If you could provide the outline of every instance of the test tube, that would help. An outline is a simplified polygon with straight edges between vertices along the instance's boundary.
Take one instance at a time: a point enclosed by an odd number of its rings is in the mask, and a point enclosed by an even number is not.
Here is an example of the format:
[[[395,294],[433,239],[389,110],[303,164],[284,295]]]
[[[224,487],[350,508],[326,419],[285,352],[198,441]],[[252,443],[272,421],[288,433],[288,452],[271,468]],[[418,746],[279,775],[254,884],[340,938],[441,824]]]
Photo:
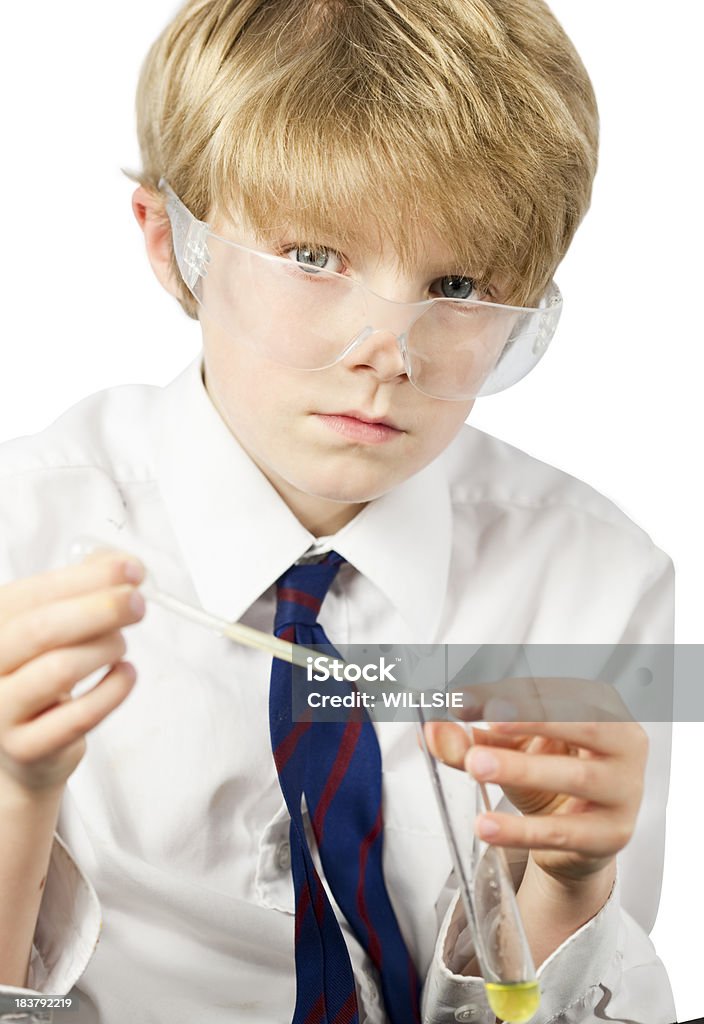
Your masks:
[[[540,990],[505,854],[501,848],[488,846],[482,856],[475,861],[473,838],[466,836],[458,839],[436,761],[428,747],[424,730],[426,722],[422,708],[418,708],[418,726],[419,740],[428,768],[434,793],[448,843],[451,858],[466,915],[474,940],[475,954],[483,979],[489,1005],[498,1018],[511,1024],[524,1024],[534,1016],[540,1003]],[[484,809],[491,809],[485,785],[479,784]]]

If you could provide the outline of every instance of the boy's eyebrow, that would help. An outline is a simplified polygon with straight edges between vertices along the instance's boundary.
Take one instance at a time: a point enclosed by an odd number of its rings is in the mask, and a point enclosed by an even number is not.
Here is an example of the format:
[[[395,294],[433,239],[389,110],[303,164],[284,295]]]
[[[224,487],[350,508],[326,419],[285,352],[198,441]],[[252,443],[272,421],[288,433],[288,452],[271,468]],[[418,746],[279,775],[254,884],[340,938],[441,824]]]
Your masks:
[[[343,255],[357,257],[371,253],[378,255],[383,254],[382,236],[378,227],[370,226],[367,231],[359,225],[346,232],[331,224],[306,225],[287,218],[286,211],[280,210],[281,218],[272,218],[271,223],[264,226],[250,221],[246,216],[241,219],[241,210],[232,212],[226,206],[213,218],[217,224],[216,233],[227,239],[236,240],[238,226],[252,233],[256,240],[255,247],[260,246],[275,250],[288,245],[304,244],[329,248]],[[424,241],[414,254],[413,265],[423,276],[436,277],[452,275],[474,277],[480,276],[449,250],[441,256],[427,251]],[[428,221],[427,230],[432,233],[432,224]],[[438,247],[442,246],[441,240],[437,238]],[[353,218],[342,219],[353,222]]]
[[[363,245],[363,237],[358,231],[347,237],[326,231],[314,232],[295,229],[289,222],[266,234],[261,240],[266,244],[274,247],[282,245],[307,244],[330,248],[343,254],[359,255]],[[426,259],[420,254],[416,261],[416,266],[423,269],[424,273],[438,276],[463,273],[470,276],[470,272],[466,267],[463,271],[459,265],[459,260],[449,252],[445,257],[430,256]]]
[[[284,221],[268,229],[263,239],[273,245],[275,241],[280,244],[301,243],[325,245],[342,251],[351,249],[361,244],[363,237],[359,231],[352,234],[337,233],[332,229],[306,229],[303,225],[297,226],[292,221]]]

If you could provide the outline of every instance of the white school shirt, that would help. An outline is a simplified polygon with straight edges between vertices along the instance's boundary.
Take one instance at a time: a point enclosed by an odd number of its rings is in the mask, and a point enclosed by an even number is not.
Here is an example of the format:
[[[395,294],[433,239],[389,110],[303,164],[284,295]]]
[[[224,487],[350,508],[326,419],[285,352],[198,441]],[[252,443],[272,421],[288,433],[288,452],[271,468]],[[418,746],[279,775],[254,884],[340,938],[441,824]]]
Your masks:
[[[0,986],[0,994],[77,994],[78,1012],[56,1011],[55,1024],[233,1024],[288,1024],[295,999],[293,891],[286,810],[271,757],[267,706],[271,658],[221,638],[150,603],[144,621],[127,629],[128,655],[138,669],[138,682],[125,702],[88,734],[86,754],[66,785],[36,931],[27,990]],[[443,455],[424,470],[369,505],[331,541],[346,559],[318,617],[332,643],[671,643],[673,569],[668,558],[614,505],[586,485],[467,425]],[[0,584],[66,564],[68,546],[75,535],[90,535],[142,557],[160,588],[226,619],[273,630],[276,579],[315,542],[233,438],[204,390],[200,355],[168,387],[118,386],[85,398],[42,432],[0,444]],[[618,881],[605,907],[538,967],[542,998],[535,1024],[622,1019],[649,1024],[668,1024],[676,1019],[667,976],[647,935],[655,919],[661,883],[671,727],[647,725],[651,742],[645,796],[635,836],[619,859]],[[412,723],[377,724],[384,765],[385,877],[404,937],[424,979],[424,1022],[493,1021],[480,980],[450,973],[458,917],[448,851]],[[385,1020],[371,963],[343,923],[357,982],[361,1024],[381,1024]],[[464,785],[474,785],[464,773],[450,773]]]

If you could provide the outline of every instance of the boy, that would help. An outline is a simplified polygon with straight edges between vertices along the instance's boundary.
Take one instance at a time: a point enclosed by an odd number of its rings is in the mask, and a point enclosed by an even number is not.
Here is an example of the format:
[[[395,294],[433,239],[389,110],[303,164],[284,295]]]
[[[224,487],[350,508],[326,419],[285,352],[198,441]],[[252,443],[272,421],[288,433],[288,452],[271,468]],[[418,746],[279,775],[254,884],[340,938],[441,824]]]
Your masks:
[[[327,1012],[336,997],[315,967],[295,864],[314,865],[343,905],[311,814],[301,819],[311,850],[296,847],[296,803],[271,755],[268,658],[174,623],[163,610],[133,604],[143,568],[109,552],[51,574],[75,534],[90,533],[142,559],[161,586],[222,616],[271,632],[290,571],[341,555],[319,607],[319,624],[333,642],[664,642],[671,638],[671,566],[640,529],[587,487],[463,425],[477,394],[513,382],[536,363],[554,325],[552,276],[588,205],[596,158],[597,114],[588,78],[563,32],[540,2],[226,2],[189,2],[152,48],[139,87],[139,129],[143,166],[133,204],[156,276],[203,328],[203,354],[168,388],[123,387],[88,398],[42,435],[3,445],[0,515],[4,551],[0,600],[0,803],[11,842],[0,858],[0,980],[8,990],[80,994],[79,1021],[414,1020],[418,1011],[388,980],[388,962],[405,946],[421,984],[424,1020],[493,1020],[471,957],[459,963],[455,946],[462,922],[447,854],[411,729],[391,723],[376,730],[383,760],[383,871],[391,909],[380,954],[341,911],[320,945],[355,981],[337,1013]],[[641,727],[622,722],[616,743],[604,724],[591,731],[566,724],[553,738],[586,754],[594,770],[575,775],[573,757],[528,755],[514,741],[493,750],[496,764],[481,774],[478,748],[466,762],[455,729],[432,729],[436,751],[448,762],[506,787],[519,814],[480,817],[488,841],[520,849],[515,883],[544,994],[536,1020],[674,1020],[667,979],[646,937],[657,907],[669,738],[652,727],[650,752]],[[111,669],[95,690],[70,700],[72,686],[103,665]],[[140,683],[122,660],[126,624]],[[647,800],[635,826],[645,775]]]

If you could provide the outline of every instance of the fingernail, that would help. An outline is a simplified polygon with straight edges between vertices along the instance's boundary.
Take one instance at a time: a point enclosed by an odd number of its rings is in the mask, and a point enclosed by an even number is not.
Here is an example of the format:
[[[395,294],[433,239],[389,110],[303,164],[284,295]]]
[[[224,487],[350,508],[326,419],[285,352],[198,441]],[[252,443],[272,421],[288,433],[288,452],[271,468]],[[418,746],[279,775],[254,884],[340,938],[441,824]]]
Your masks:
[[[439,752],[442,761],[450,765],[462,764],[466,749],[466,745],[458,735],[453,730],[447,735],[443,735],[439,745]]]
[[[499,765],[497,759],[489,752],[482,750],[476,750],[471,753],[469,762],[471,771],[473,775],[483,778],[490,778],[498,771]]]
[[[123,570],[124,578],[129,582],[137,584],[143,581],[145,573],[144,572],[144,567],[137,560],[127,560],[123,566]]]
[[[131,595],[129,599],[129,605],[132,612],[136,615],[142,615],[145,611],[146,606],[144,597],[137,589]]]
[[[488,839],[495,837],[500,832],[500,826],[492,819],[481,816],[475,821],[475,831],[481,838]]]
[[[126,679],[131,682],[135,682],[137,677],[137,671],[134,665],[130,662],[122,662],[121,665],[122,671]]]

